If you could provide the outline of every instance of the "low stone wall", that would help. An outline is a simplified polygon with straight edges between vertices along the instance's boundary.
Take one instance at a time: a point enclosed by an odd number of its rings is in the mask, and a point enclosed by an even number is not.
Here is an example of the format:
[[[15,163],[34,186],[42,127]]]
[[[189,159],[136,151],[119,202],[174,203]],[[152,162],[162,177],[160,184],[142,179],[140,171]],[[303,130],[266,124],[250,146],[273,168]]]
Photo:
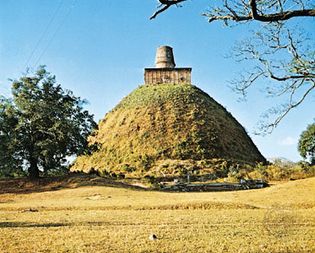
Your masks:
[[[149,85],[166,84],[191,84],[191,68],[147,68],[145,69],[144,78],[145,84]]]

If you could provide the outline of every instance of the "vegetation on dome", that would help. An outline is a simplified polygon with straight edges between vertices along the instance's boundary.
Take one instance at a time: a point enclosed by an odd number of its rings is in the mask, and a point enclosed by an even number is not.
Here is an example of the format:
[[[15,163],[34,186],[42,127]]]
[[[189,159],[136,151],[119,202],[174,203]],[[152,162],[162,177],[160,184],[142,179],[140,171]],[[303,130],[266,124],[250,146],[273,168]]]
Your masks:
[[[139,175],[150,173],[159,175],[176,173],[177,167],[187,170],[200,171],[205,168],[209,168],[220,161],[231,161],[235,163],[245,164],[266,163],[265,159],[260,153],[244,129],[228,111],[207,94],[198,88],[190,84],[183,85],[165,84],[158,85],[144,85],[136,89],[124,99],[100,121],[98,131],[88,138],[90,145],[97,146],[97,150],[91,154],[78,157],[72,168],[72,171],[88,171],[95,170],[105,173],[116,172],[131,173]]]

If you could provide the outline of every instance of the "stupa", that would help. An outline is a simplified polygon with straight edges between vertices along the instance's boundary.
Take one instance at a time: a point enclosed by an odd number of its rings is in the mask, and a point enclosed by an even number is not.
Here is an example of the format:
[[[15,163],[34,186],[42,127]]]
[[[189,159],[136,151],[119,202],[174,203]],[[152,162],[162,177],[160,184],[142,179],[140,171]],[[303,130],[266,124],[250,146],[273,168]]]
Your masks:
[[[265,163],[266,161],[240,123],[222,106],[206,93],[191,83],[191,68],[176,68],[172,47],[162,46],[157,49],[155,68],[146,68],[144,72],[144,84],[137,88],[127,96],[99,122],[99,129],[89,137],[89,144],[99,147],[90,154],[78,157],[72,168],[72,171],[84,171],[97,170],[101,172],[109,172],[113,171],[127,173],[153,173],[157,174],[166,172],[174,173],[171,168],[178,168],[174,164],[183,164],[192,168],[198,166],[201,170],[203,165],[212,160],[225,160],[245,164]]]

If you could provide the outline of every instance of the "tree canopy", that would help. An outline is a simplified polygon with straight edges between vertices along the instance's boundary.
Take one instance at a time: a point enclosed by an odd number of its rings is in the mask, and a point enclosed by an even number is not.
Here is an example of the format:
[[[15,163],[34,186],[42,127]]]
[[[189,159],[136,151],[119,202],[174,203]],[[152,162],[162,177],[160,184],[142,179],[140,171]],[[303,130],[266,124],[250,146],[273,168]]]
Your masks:
[[[315,165],[315,123],[308,125],[307,129],[301,133],[300,140],[299,139],[298,149],[300,153],[301,156],[305,159],[309,159],[312,165]]]
[[[272,0],[268,1],[248,0],[220,0],[216,1],[210,1],[208,9],[203,15],[210,23],[222,21],[227,26],[231,26],[237,24],[254,23],[255,26],[251,33],[253,35],[246,40],[237,42],[233,49],[232,56],[238,61],[250,62],[247,69],[231,82],[233,90],[245,97],[250,89],[258,84],[260,89],[264,91],[266,95],[280,99],[282,102],[269,110],[264,114],[259,130],[260,133],[270,133],[289,112],[305,101],[315,90],[315,62],[314,35],[309,34],[302,19],[315,17],[315,5],[314,1],[308,0]],[[165,1],[163,0],[151,19],[155,18],[160,14],[172,6],[176,6],[183,1],[171,0]],[[180,4],[186,4],[186,2]]]
[[[62,89],[60,84],[56,84],[56,78],[52,75],[42,66],[31,76],[25,75],[17,80],[12,80],[12,99],[1,98],[0,103],[0,171],[9,173],[16,170],[28,169],[29,176],[32,178],[39,178],[40,169],[46,173],[51,170],[61,169],[69,156],[82,154],[88,151],[87,138],[96,126],[92,116],[83,107],[86,102],[79,97],[74,96],[72,91]]]
[[[13,126],[17,125],[18,121],[15,109],[12,105],[11,101],[3,97],[0,97],[0,175],[12,175],[16,173],[22,172],[21,163],[22,162],[19,158],[14,151],[14,147],[16,142]]]

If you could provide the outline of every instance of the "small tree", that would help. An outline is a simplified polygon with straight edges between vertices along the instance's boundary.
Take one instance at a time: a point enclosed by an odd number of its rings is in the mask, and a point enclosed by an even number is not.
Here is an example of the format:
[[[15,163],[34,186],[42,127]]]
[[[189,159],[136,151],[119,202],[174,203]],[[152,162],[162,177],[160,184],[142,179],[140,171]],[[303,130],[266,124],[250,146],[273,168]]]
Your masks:
[[[12,86],[12,100],[1,98],[0,103],[0,152],[1,170],[12,168],[17,169],[27,166],[30,178],[39,178],[40,167],[46,174],[49,170],[62,168],[68,156],[81,154],[88,151],[87,146],[87,137],[96,126],[92,116],[82,106],[87,102],[79,97],[74,96],[71,91],[62,89],[60,84],[56,84],[55,76],[50,75],[42,65],[33,76],[23,76],[18,80],[14,80]]]
[[[314,165],[315,165],[315,123],[308,125],[307,129],[301,133],[300,140],[299,139],[298,149],[300,153],[301,156],[305,159],[310,159],[311,164]]]

